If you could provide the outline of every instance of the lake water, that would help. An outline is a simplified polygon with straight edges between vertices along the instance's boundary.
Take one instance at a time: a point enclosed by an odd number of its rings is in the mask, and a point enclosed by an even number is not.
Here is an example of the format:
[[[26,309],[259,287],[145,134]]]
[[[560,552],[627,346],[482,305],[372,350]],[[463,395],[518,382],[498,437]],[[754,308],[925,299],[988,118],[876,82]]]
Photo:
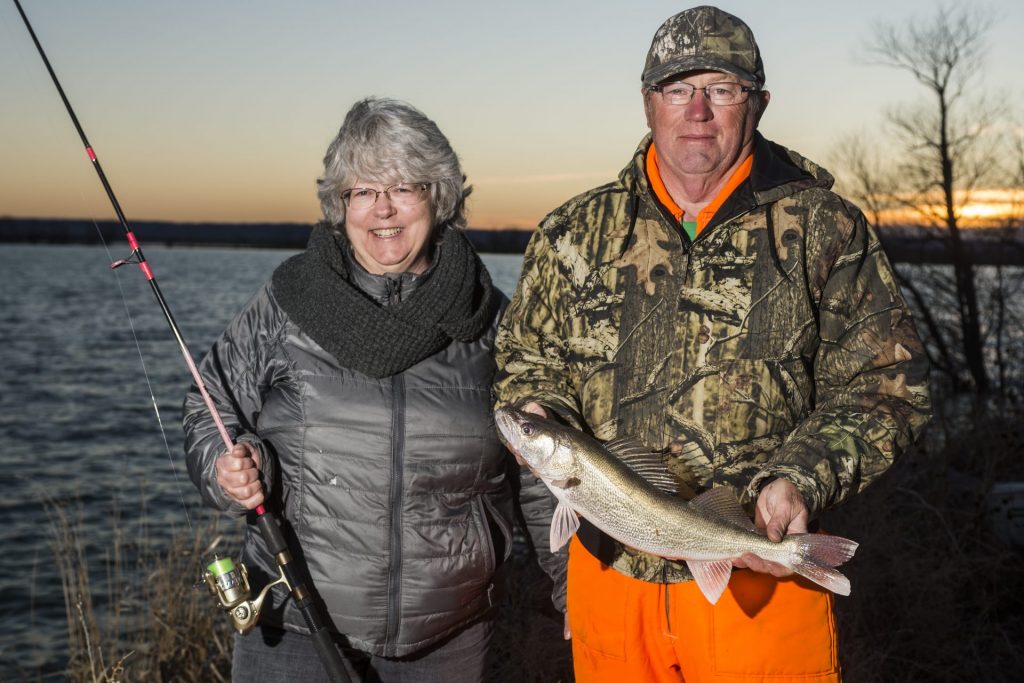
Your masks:
[[[126,529],[132,529],[144,508],[150,534],[201,524],[206,515],[185,470],[180,425],[181,402],[192,379],[146,281],[134,264],[111,272],[110,258],[103,247],[2,244],[0,250],[0,455],[5,481],[0,508],[0,680],[16,680],[63,668],[67,642],[65,607],[52,549],[52,534],[44,499],[76,500],[89,545],[90,571],[104,578],[106,548],[112,541],[112,519],[119,514]],[[202,356],[234,315],[291,252],[275,250],[142,247],[194,357]],[[519,255],[484,255],[496,285],[510,295],[522,261]],[[153,404],[159,408],[168,442],[165,446]],[[136,349],[136,337],[146,368]]]

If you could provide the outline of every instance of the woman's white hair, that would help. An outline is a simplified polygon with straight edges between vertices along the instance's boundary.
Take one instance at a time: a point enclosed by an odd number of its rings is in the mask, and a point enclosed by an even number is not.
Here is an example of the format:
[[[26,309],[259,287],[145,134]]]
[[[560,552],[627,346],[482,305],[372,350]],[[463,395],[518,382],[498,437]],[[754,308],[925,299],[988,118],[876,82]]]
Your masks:
[[[424,183],[429,185],[429,196],[434,228],[446,224],[461,229],[466,227],[465,200],[473,188],[466,186],[458,159],[449,142],[434,122],[410,104],[393,99],[370,97],[357,102],[348,112],[337,135],[328,147],[324,159],[324,174],[317,182],[323,218],[335,231],[342,232],[346,210],[341,194],[358,180],[383,184],[408,183]]]

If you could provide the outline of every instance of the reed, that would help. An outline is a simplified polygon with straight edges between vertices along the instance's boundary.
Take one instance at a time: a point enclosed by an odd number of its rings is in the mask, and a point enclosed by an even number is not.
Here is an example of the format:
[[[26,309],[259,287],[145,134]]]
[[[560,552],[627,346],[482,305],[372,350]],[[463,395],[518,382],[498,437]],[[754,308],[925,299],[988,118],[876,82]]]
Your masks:
[[[197,583],[207,550],[221,539],[216,520],[201,528],[174,533],[168,541],[148,540],[145,533],[125,535],[116,503],[111,514],[112,542],[105,550],[88,545],[80,504],[49,500],[47,506],[54,535],[54,553],[63,588],[68,630],[68,660],[66,674],[69,680],[91,683],[126,683],[130,681],[177,682],[229,681],[232,631],[226,619],[214,606],[205,586]],[[90,570],[102,564],[103,578]],[[143,539],[125,542],[126,537]]]

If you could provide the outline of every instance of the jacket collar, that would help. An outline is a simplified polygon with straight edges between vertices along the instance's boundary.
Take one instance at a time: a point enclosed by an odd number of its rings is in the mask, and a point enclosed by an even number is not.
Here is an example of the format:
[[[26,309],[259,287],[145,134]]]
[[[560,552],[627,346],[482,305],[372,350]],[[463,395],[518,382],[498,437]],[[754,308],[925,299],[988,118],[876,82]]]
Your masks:
[[[424,273],[418,274],[409,272],[382,274],[375,274],[368,271],[357,261],[350,247],[343,252],[348,266],[348,273],[352,283],[379,304],[384,305],[399,303],[410,296],[415,289],[430,276],[437,261],[437,246],[429,267]]]
[[[721,206],[705,229],[708,230],[736,216],[811,187],[831,188],[834,178],[826,170],[795,152],[764,138],[759,132],[755,132],[754,162],[750,175]],[[632,192],[661,209],[661,205],[650,186],[646,175],[645,164],[646,154],[653,139],[649,132],[640,143],[630,163],[620,174],[620,181]],[[667,215],[663,209],[658,212]]]

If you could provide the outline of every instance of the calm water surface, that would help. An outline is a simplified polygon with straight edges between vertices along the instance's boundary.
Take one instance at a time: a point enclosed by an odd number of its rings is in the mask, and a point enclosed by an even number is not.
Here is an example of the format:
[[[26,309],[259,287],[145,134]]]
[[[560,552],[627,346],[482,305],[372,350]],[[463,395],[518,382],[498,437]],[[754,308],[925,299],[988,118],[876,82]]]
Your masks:
[[[134,265],[110,271],[110,258],[102,247],[3,244],[0,250],[0,455],[5,480],[0,511],[0,680],[16,680],[62,669],[66,652],[66,621],[63,597],[52,551],[53,536],[44,499],[79,501],[90,566],[99,586],[107,573],[104,557],[113,541],[112,518],[121,516],[121,534],[131,538],[144,510],[151,536],[203,523],[207,516],[187,476],[182,453],[180,406],[191,379],[177,346],[144,278]],[[144,247],[147,259],[195,357],[202,356],[234,315],[291,252],[275,250]],[[496,286],[511,295],[522,259],[515,255],[485,255]],[[154,400],[163,421],[166,445],[154,409]]]

